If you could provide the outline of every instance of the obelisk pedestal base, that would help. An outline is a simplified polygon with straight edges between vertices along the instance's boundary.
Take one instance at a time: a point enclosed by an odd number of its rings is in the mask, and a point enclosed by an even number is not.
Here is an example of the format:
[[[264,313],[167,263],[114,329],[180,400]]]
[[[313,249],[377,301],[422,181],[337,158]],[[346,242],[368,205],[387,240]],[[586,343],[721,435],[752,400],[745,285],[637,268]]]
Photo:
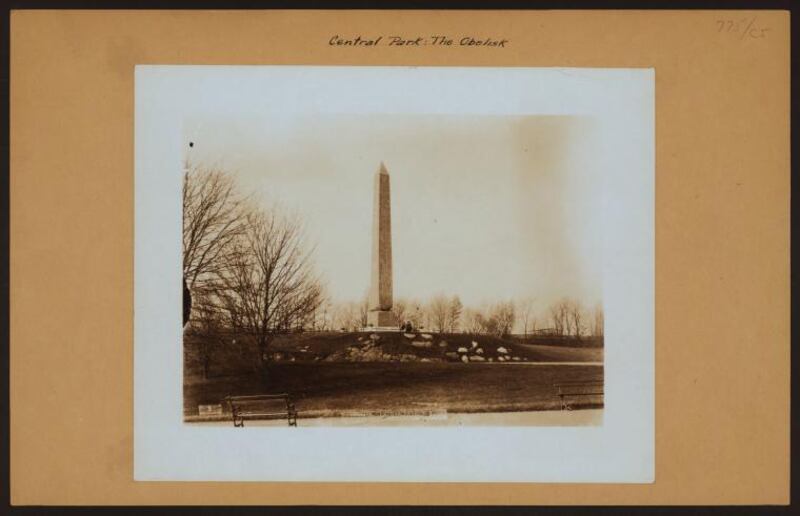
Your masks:
[[[397,329],[398,325],[395,315],[392,311],[384,310],[368,311],[368,326],[378,329],[380,328],[393,329]]]

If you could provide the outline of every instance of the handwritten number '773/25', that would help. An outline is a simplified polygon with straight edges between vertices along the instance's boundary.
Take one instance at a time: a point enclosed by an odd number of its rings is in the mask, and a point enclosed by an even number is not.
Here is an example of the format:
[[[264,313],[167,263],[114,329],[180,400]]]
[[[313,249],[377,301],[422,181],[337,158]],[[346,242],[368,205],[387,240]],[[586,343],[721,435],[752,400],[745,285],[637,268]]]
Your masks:
[[[733,20],[729,19],[716,21],[718,28],[718,32],[723,33],[728,33],[738,35],[740,39],[749,38],[754,39],[758,39],[766,37],[766,34],[769,29],[756,25],[756,18],[754,17],[750,19]]]

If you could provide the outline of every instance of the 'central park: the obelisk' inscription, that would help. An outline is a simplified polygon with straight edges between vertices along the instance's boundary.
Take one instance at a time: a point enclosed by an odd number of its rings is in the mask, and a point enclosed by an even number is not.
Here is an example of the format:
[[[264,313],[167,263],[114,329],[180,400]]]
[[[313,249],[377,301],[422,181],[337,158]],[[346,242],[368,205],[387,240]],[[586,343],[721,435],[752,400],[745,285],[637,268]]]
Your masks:
[[[391,223],[390,188],[389,174],[382,162],[375,177],[373,228],[371,285],[369,295],[368,325],[377,328],[397,329],[397,321],[392,311],[393,301],[392,266]]]

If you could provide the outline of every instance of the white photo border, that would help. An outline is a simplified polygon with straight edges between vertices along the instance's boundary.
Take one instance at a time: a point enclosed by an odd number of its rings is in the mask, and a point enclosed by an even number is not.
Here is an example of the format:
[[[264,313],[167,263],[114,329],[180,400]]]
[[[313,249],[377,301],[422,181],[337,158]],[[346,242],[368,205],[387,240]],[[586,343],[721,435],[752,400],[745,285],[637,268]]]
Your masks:
[[[137,481],[560,482],[649,483],[654,481],[655,370],[654,357],[654,329],[655,71],[651,69],[275,66],[220,66],[138,65],[135,75],[134,471]],[[606,150],[598,157],[607,172],[604,205],[605,406],[601,427],[314,427],[310,428],[201,426],[183,423],[182,397],[181,260],[183,120],[195,113],[245,115],[248,109],[286,114],[392,114],[587,115],[601,122]]]

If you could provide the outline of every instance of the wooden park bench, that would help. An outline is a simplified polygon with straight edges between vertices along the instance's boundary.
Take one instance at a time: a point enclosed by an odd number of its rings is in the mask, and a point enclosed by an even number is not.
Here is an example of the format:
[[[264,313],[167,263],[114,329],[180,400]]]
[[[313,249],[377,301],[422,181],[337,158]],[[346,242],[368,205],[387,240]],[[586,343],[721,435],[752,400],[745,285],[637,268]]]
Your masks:
[[[224,399],[230,409],[233,421],[234,427],[244,427],[244,420],[259,420],[286,419],[289,426],[297,426],[297,412],[288,393],[271,394],[240,396],[228,396]]]
[[[563,382],[554,384],[557,396],[561,399],[561,410],[572,410],[570,403],[570,399],[588,396],[602,396],[604,393],[604,384],[601,382]]]

